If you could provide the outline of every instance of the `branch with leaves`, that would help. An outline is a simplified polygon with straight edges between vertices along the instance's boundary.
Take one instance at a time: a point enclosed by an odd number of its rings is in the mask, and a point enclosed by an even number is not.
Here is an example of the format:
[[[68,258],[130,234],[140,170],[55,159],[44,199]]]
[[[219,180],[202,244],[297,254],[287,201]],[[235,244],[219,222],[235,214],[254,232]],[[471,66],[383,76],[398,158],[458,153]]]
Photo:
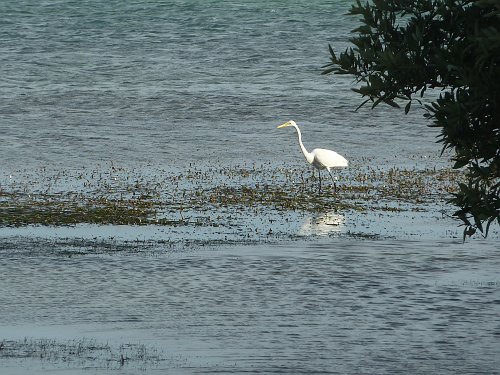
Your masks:
[[[352,32],[356,35],[350,40],[354,46],[337,55],[330,45],[330,63],[324,66],[323,74],[331,73],[353,75],[360,86],[352,89],[366,99],[359,107],[371,102],[372,108],[383,103],[399,108],[404,105],[405,114],[409,112],[414,101],[425,106],[432,126],[440,129],[439,142],[443,143],[443,150],[450,149],[454,151],[454,169],[465,168],[467,182],[460,185],[458,191],[448,202],[458,207],[454,215],[465,224],[464,236],[473,234],[478,230],[486,236],[491,224],[496,221],[500,223],[500,0],[459,1],[455,0],[373,0],[364,4],[357,0],[348,14],[360,18],[361,25]],[[422,99],[429,89],[439,89],[440,96],[430,104],[423,104]]]

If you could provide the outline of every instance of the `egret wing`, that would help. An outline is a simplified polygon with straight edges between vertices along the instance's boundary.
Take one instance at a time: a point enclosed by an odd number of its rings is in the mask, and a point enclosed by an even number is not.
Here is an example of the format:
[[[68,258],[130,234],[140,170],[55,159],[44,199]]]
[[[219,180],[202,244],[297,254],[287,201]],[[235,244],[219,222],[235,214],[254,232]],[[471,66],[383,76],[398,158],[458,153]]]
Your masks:
[[[312,153],[314,154],[314,164],[317,164],[321,168],[347,167],[349,162],[341,155],[334,151],[326,149],[314,149]]]

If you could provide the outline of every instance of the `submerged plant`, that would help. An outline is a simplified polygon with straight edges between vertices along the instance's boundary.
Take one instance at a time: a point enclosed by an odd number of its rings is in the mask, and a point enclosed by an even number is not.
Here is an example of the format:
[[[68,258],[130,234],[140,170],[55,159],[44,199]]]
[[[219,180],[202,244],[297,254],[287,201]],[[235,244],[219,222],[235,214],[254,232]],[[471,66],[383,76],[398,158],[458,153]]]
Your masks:
[[[387,204],[387,202],[404,202],[418,209],[423,205],[430,205],[452,193],[460,174],[451,170],[363,169],[353,169],[341,175],[337,192],[330,186],[326,186],[321,194],[316,191],[312,179],[301,170],[243,168],[243,166],[215,171],[189,169],[188,173],[166,175],[158,173],[142,176],[130,175],[121,169],[119,178],[116,171],[107,172],[95,170],[87,177],[82,171],[72,176],[68,173],[51,177],[36,178],[44,183],[38,185],[27,183],[7,189],[3,188],[0,203],[0,226],[50,225],[54,226],[82,224],[186,226],[222,226],[234,212],[258,215],[272,211],[296,211],[311,212],[359,210],[379,210],[410,209]]]
[[[48,338],[25,338],[20,340],[4,340],[0,342],[0,358],[9,359],[36,359],[50,363],[56,367],[63,366],[70,366],[75,363],[84,367],[90,366],[94,368],[120,368],[126,366],[141,368],[149,366],[156,366],[162,362],[172,362],[177,360],[158,349],[139,343],[135,344],[131,343],[116,345],[111,345],[107,343],[100,343],[96,340],[85,338],[69,340],[60,340]]]

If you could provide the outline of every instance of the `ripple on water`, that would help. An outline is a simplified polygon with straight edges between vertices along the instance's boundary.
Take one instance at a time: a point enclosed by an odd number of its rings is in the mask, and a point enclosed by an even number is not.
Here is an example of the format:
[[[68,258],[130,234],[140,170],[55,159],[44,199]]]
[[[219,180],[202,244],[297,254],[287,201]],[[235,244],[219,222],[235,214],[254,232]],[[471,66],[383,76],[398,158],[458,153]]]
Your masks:
[[[443,241],[439,247],[419,242],[374,240],[356,241],[338,239],[321,243],[299,243],[277,246],[268,245],[202,249],[174,256],[149,256],[129,254],[124,256],[84,256],[67,258],[37,255],[31,258],[4,258],[0,262],[4,277],[0,300],[4,324],[34,323],[41,327],[54,324],[69,328],[87,324],[87,334],[132,337],[154,343],[175,354],[186,356],[191,366],[209,369],[213,366],[236,372],[252,369],[267,372],[286,371],[311,372],[324,370],[335,373],[400,372],[428,373],[437,368],[443,373],[495,372],[498,364],[495,353],[500,332],[497,319],[499,310],[500,290],[496,272],[500,262],[497,252],[491,244],[481,244],[481,253],[451,241]],[[479,279],[476,271],[479,266],[482,270]]]

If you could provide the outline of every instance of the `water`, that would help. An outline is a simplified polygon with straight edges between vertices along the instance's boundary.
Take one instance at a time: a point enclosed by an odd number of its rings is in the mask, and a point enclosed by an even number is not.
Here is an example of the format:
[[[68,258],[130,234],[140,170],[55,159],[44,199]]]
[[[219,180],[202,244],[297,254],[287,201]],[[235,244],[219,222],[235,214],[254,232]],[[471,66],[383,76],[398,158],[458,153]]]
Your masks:
[[[138,360],[120,366],[116,359],[75,357],[47,361],[32,355],[1,358],[5,374],[66,372],[71,373],[137,373],[279,373],[388,374],[393,373],[498,374],[500,338],[499,234],[494,227],[488,240],[477,238],[463,243],[455,222],[439,213],[441,201],[430,209],[398,212],[352,212],[286,213],[264,209],[258,217],[224,210],[232,226],[211,232],[204,228],[185,228],[94,226],[0,228],[0,339],[20,346],[25,338],[53,338],[59,343],[84,337],[117,347],[138,342],[160,351],[167,359],[149,362]],[[275,129],[283,122],[293,118],[303,129],[305,147],[331,147],[349,159],[353,173],[367,167],[421,169],[448,166],[447,157],[440,157],[435,130],[427,128],[420,108],[407,115],[387,107],[354,111],[362,100],[352,92],[350,77],[320,76],[321,66],[328,62],[328,43],[341,50],[347,46],[354,20],[345,16],[350,1],[106,1],[67,1],[21,1],[0,3],[0,131],[0,192],[21,181],[21,186],[43,190],[47,181],[39,175],[76,175],[118,166],[128,171],[130,180],[159,170],[184,171],[191,164],[200,168],[263,165],[269,175],[279,167],[307,169],[291,129]],[[255,233],[252,225],[286,235],[243,245],[236,232]],[[223,243],[229,237],[230,245],[204,246],[205,236]],[[184,247],[161,242],[166,238],[190,241]]]
[[[291,117],[304,126],[305,145],[331,147],[355,161],[362,156],[374,157],[385,153],[390,139],[392,149],[388,156],[404,159],[415,152],[436,155],[440,148],[433,145],[435,134],[427,129],[420,113],[401,119],[401,113],[384,108],[374,111],[353,112],[362,100],[349,90],[352,79],[345,77],[320,76],[321,66],[329,61],[328,44],[333,44],[339,50],[345,47],[353,21],[344,15],[351,3],[345,1],[291,2],[211,2],[187,1],[146,2],[142,1],[110,2],[81,1],[45,2],[21,1],[1,4],[1,73],[0,130],[4,142],[0,151],[4,169],[37,165],[86,166],[110,160],[120,163],[151,162],[176,165],[195,161],[234,162],[288,158],[295,160],[296,142],[292,135],[274,128]],[[421,143],[409,145],[407,141],[417,135],[423,139]]]
[[[500,283],[497,272],[500,262],[496,247],[484,242],[480,253],[448,240],[433,242],[334,240],[272,246],[251,246],[201,250],[154,257],[136,255],[67,257],[55,256],[20,257],[10,253],[2,254],[0,267],[9,269],[9,277],[4,279],[1,289],[2,317],[4,336],[45,335],[62,340],[69,337],[93,337],[102,342],[121,340],[137,341],[162,347],[174,358],[148,370],[169,369],[168,373],[184,373],[176,367],[182,358],[182,368],[189,373],[289,373],[374,374],[403,373],[428,374],[438,372],[444,374],[498,373],[499,308],[498,299]],[[70,362],[62,367],[72,369]]]

